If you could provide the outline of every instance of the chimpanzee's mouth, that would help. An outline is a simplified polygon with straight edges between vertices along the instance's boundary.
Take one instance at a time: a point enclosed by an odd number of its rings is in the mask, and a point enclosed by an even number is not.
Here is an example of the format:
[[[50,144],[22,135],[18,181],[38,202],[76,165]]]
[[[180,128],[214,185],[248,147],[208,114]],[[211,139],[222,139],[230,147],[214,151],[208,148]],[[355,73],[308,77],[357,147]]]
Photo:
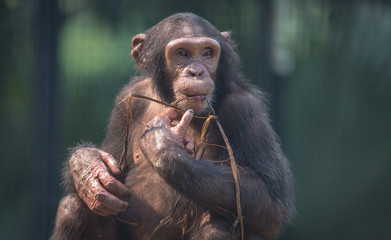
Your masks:
[[[206,96],[204,95],[190,95],[192,96],[187,96],[186,98],[187,100],[196,101],[201,101],[205,100]]]
[[[201,94],[188,94],[178,91],[176,91],[180,94],[184,96],[184,97],[179,100],[181,101],[185,100],[196,101],[202,101],[206,99],[207,97],[207,95]]]

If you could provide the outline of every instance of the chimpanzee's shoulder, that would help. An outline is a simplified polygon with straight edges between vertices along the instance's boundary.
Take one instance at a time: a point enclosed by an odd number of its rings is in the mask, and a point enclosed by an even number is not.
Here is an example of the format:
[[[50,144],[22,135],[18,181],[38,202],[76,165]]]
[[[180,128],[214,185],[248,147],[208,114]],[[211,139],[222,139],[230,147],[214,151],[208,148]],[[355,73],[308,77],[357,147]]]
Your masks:
[[[148,95],[148,91],[152,91],[152,82],[151,78],[147,77],[134,77],[126,84],[124,86],[117,96],[117,101],[125,98],[131,95],[131,94]]]
[[[265,107],[267,100],[266,102],[265,94],[260,90],[256,87],[250,83],[242,81],[238,82],[232,82],[229,84],[227,94],[224,99],[223,104],[227,104],[233,106],[244,107],[250,105],[258,106],[263,108],[264,107]]]

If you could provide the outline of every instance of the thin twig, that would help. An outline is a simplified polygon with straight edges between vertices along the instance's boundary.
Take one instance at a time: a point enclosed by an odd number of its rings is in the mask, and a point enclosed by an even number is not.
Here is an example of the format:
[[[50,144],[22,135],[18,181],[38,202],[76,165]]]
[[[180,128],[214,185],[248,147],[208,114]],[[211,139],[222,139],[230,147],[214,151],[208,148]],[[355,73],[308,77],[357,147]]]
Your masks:
[[[241,205],[240,188],[239,179],[239,175],[232,148],[231,147],[229,143],[228,139],[218,119],[216,117],[216,123],[219,129],[225,143],[227,147],[228,153],[230,157],[231,167],[235,183],[236,201],[237,210],[238,218],[240,222],[241,232],[241,239],[244,240],[244,227],[242,211]],[[208,100],[205,97],[205,101],[208,103],[209,107],[215,116],[215,112],[212,107]]]
[[[118,221],[119,219],[119,221],[128,225],[135,226],[133,227],[138,227],[138,224],[136,223],[131,222],[121,219],[117,214],[116,217]]]
[[[130,96],[126,105],[126,126],[124,136],[124,142],[123,149],[120,160],[120,171],[121,169],[120,179],[122,182],[124,175],[126,162],[126,158],[128,150],[129,137],[130,129],[130,124],[132,119],[131,106],[130,108],[131,99],[132,97]]]

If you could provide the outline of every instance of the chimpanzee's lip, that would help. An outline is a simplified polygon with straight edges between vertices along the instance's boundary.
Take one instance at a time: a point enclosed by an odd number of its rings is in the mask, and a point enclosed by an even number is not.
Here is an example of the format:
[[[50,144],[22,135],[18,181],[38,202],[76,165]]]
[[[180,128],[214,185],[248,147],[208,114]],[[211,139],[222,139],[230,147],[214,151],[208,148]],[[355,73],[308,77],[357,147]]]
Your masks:
[[[186,100],[197,101],[201,101],[205,100],[206,96],[207,95],[197,94],[188,94],[180,92],[179,92],[180,94],[184,95]]]
[[[192,95],[187,97],[188,100],[197,101],[201,101],[205,100],[205,96],[203,95]]]

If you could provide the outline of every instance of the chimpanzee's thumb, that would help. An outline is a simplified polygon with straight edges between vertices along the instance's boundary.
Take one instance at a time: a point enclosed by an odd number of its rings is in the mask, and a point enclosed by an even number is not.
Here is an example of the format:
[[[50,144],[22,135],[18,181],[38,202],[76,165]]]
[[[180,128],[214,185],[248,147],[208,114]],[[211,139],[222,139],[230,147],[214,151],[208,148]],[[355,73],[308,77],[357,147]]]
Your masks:
[[[180,121],[175,127],[175,131],[180,137],[185,138],[187,130],[193,117],[194,113],[195,112],[191,109],[188,109],[183,115]]]

